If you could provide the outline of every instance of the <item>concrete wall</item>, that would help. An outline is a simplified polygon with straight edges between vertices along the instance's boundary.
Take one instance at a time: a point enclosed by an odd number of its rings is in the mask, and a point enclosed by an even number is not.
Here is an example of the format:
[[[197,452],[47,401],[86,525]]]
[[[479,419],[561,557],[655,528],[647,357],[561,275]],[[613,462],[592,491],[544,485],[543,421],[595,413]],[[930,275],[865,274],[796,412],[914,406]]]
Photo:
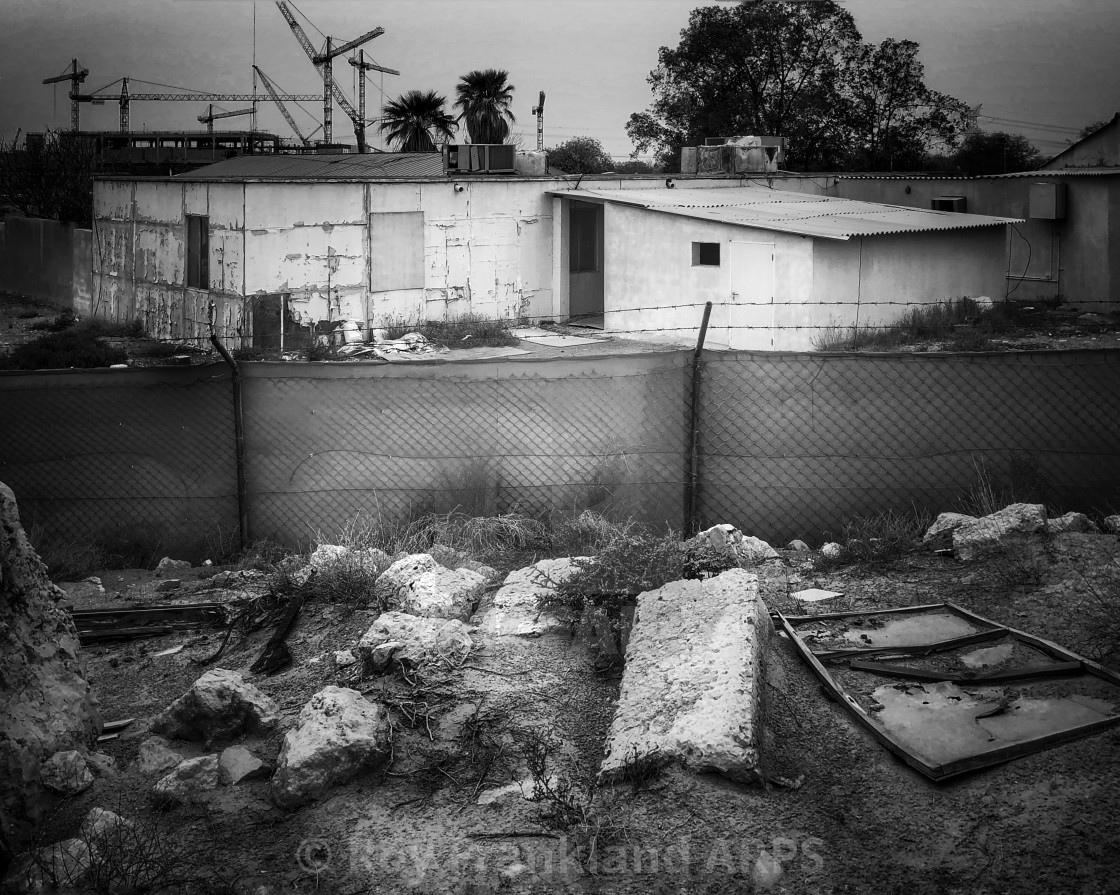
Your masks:
[[[0,221],[0,291],[26,296],[62,309],[75,308],[81,314],[81,295],[88,294],[90,278],[88,259],[90,231],[51,220],[10,216]]]
[[[1071,167],[1114,166],[1120,165],[1120,116],[1114,116],[1108,124],[1092,134],[1084,138],[1050,160],[1042,167],[1046,169],[1057,169]]]

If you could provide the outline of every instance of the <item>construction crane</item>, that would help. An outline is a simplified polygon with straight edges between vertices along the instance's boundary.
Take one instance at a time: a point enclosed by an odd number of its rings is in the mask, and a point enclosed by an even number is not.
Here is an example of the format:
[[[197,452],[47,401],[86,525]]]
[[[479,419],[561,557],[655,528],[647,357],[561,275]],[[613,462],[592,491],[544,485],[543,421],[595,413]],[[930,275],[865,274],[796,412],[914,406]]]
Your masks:
[[[545,101],[545,91],[540,91],[538,105],[532,109],[532,114],[536,116],[537,120],[537,147],[538,151],[543,151],[544,147],[543,122]]]
[[[379,27],[337,47],[332,47],[332,38],[327,35],[325,50],[321,53],[316,50],[284,0],[276,0],[276,4],[305,53],[322,75],[324,84],[323,101],[323,124],[324,140],[330,144],[333,134],[333,99],[346,113],[354,125],[358,151],[362,153],[367,151],[364,119],[347,99],[333,79],[333,59],[352,50],[384,33],[384,29]],[[372,63],[366,63],[370,68],[392,74],[400,73]]]
[[[376,70],[392,74],[400,75],[398,71],[382,67],[365,60],[364,50],[359,50],[357,58],[352,57],[348,59],[349,64],[359,70],[359,94],[358,117],[362,123],[363,133],[366,122],[366,72],[370,70]]]
[[[111,94],[96,93],[92,94],[70,94],[71,100],[76,103],[87,102],[98,104],[114,99],[118,99],[120,106],[120,130],[126,134],[129,130],[129,113],[130,103],[134,101],[187,101],[211,103],[216,102],[259,102],[259,95],[249,94],[215,93],[129,93],[128,88],[129,78],[121,78],[122,83],[121,92],[118,97]],[[320,99],[317,94],[284,95],[283,99],[291,101],[310,101]]]
[[[253,107],[245,109],[219,112],[215,113],[211,103],[206,114],[198,116],[198,121],[207,125],[207,129],[209,133],[213,133],[214,129],[213,124],[215,120],[228,118],[251,114],[255,114],[257,108]]]
[[[79,103],[74,97],[78,92],[79,86],[89,74],[88,69],[80,68],[78,61],[75,57],[72,61],[70,71],[55,77],[44,79],[42,83],[47,84],[59,83],[68,79],[71,83],[70,95],[71,103],[71,131],[79,131]]]
[[[260,78],[267,92],[280,111],[295,134],[305,146],[310,145],[309,137],[304,135],[287,109],[279,92],[272,82],[258,66],[254,65],[254,70]]]

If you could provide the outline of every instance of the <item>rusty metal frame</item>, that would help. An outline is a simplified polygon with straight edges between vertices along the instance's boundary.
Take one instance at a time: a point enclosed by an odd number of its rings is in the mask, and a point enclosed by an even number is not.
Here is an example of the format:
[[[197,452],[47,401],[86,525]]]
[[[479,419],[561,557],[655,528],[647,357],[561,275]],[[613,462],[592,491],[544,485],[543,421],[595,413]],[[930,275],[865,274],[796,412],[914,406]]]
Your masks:
[[[812,615],[786,616],[776,611],[772,615],[798,652],[834,699],[846,707],[855,720],[890,752],[931,780],[941,781],[1104,731],[1120,725],[1120,714],[1030,739],[969,754],[948,762],[933,764],[914,752],[876,721],[829,673],[823,662],[846,658],[867,657],[873,654],[921,655],[1006,636],[1046,653],[1059,662],[1054,668],[1055,674],[1068,674],[1074,670],[1070,664],[1076,662],[1080,671],[1092,675],[1120,688],[1120,675],[1055,643],[1003,625],[973,613],[953,603],[945,602],[882,610],[837,612]],[[795,631],[797,625],[811,622],[892,614],[929,612],[934,610],[951,613],[981,628],[981,641],[974,635],[928,644],[814,653]]]

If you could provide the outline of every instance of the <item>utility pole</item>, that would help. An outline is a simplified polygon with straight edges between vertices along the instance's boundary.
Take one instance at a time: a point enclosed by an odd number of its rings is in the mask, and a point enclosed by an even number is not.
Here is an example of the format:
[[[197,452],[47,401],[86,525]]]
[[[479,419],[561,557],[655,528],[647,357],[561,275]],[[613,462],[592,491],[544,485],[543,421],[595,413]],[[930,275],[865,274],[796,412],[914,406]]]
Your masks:
[[[544,148],[543,125],[543,120],[545,100],[545,91],[540,91],[538,105],[532,109],[532,114],[536,115],[537,119],[537,150],[542,152]]]

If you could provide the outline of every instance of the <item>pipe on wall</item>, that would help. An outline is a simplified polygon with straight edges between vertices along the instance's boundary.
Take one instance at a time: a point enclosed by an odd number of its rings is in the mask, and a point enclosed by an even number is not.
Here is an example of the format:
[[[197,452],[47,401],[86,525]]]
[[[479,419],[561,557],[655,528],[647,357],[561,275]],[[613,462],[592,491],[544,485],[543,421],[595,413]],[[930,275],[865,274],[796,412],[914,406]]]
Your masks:
[[[240,548],[244,551],[249,545],[249,528],[245,466],[245,448],[241,374],[239,366],[212,330],[209,340],[231,369],[235,439],[235,453],[237,486]]]

